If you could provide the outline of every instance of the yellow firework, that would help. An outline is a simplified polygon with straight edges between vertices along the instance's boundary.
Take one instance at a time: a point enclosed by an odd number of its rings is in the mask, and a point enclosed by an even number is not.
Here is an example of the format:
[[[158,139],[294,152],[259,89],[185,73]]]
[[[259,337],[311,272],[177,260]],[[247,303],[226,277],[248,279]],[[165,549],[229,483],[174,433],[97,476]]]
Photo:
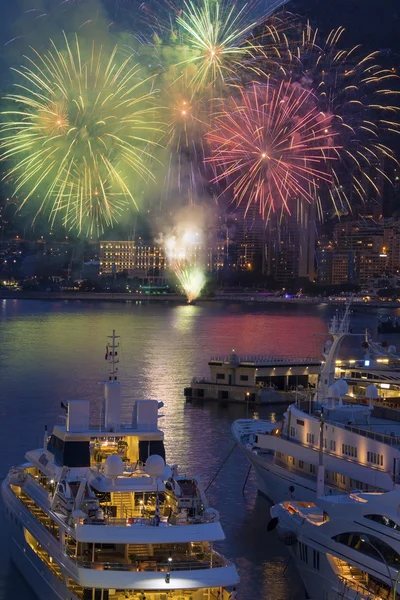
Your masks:
[[[35,51],[19,69],[14,69],[18,76],[15,91],[4,99],[9,109],[2,111],[3,123],[1,127],[1,159],[10,164],[5,178],[14,185],[15,194],[23,200],[21,204],[34,203],[36,214],[47,212],[51,221],[61,220],[64,226],[92,235],[102,233],[104,226],[112,226],[128,206],[135,206],[135,189],[153,177],[148,164],[159,127],[156,118],[150,78],[144,77],[131,56],[122,56],[117,47],[107,51],[93,43],[88,47],[80,43],[77,36],[70,42],[64,34],[64,45],[60,48],[51,41],[51,49],[42,55]]]
[[[192,86],[197,89],[202,89],[212,87],[217,83],[223,84],[234,78],[238,68],[243,66],[243,61],[252,56],[251,33],[258,24],[269,15],[264,13],[262,19],[254,17],[254,10],[258,5],[257,0],[251,0],[240,8],[234,3],[224,0],[201,0],[199,4],[187,0],[184,4],[183,12],[176,20],[182,34],[182,38],[185,44],[190,50],[185,62],[195,64],[197,68],[192,81]],[[283,2],[278,0],[271,4],[269,13]]]

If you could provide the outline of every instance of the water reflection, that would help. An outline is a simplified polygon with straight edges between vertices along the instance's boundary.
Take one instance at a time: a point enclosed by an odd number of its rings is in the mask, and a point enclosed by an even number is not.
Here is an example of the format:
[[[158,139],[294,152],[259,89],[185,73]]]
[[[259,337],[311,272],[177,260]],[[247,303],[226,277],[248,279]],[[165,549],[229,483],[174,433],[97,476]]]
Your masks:
[[[0,362],[2,369],[0,396],[0,438],[3,442],[0,457],[0,477],[12,465],[21,462],[26,450],[37,446],[42,439],[44,426],[61,421],[60,400],[90,398],[93,412],[99,411],[101,391],[98,381],[107,378],[107,364],[104,360],[105,343],[113,328],[120,337],[119,375],[124,387],[124,407],[130,412],[130,398],[156,398],[165,402],[160,426],[165,430],[168,461],[179,463],[183,471],[199,474],[206,483],[210,481],[234,444],[229,431],[232,421],[245,415],[245,406],[210,403],[184,404],[183,389],[194,376],[208,375],[208,361],[211,355],[228,354],[233,347],[240,354],[315,355],[326,337],[326,322],[330,308],[228,305],[217,303],[191,306],[123,303],[98,303],[7,301],[0,306]],[[210,488],[210,499],[220,511],[227,538],[220,548],[237,562],[241,575],[240,600],[290,600],[302,589],[293,571],[285,568],[288,557],[287,549],[278,544],[275,536],[267,537],[266,526],[269,519],[268,503],[256,495],[254,478],[251,472],[243,497],[242,488],[248,469],[247,461],[236,449]],[[16,597],[33,600],[34,596],[9,567],[7,545],[0,545],[0,600],[12,600]],[[363,315],[357,322],[364,325],[372,317]],[[261,417],[272,411],[267,407],[258,409]],[[281,407],[273,407],[277,421],[281,415]],[[8,582],[15,578],[14,593]]]

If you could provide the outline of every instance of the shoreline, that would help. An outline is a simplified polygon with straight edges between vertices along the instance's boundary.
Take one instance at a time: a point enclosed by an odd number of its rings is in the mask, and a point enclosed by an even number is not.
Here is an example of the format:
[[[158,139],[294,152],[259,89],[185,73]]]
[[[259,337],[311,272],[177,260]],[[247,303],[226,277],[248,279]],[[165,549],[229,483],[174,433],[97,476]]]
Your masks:
[[[41,300],[66,301],[139,302],[160,302],[182,304],[187,304],[185,297],[177,294],[160,295],[129,293],[85,292],[48,292],[26,291],[0,290],[0,300]],[[237,293],[239,294],[222,294],[211,297],[199,297],[194,304],[209,302],[226,302],[276,304],[331,305],[343,305],[348,298],[315,298],[311,297],[299,298],[286,298],[270,296],[265,296],[261,294]],[[400,303],[395,301],[387,302],[373,301],[365,302],[361,299],[353,299],[352,306],[366,308],[400,308]]]

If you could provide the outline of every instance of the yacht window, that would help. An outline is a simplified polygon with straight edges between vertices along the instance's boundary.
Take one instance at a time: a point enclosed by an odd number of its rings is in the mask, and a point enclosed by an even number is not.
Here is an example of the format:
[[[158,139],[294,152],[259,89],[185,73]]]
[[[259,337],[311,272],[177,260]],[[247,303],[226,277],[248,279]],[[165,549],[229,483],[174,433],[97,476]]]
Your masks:
[[[385,526],[396,530],[400,530],[400,525],[396,523],[391,519],[383,515],[371,514],[369,515],[365,515],[365,518],[368,519]]]
[[[216,378],[219,379],[225,379],[225,374],[221,373],[217,373]]]
[[[297,424],[303,426],[304,426],[304,420],[297,419]]]
[[[299,553],[300,559],[304,562],[308,563],[308,546],[305,544],[301,542],[299,542]]]
[[[145,463],[148,457],[154,454],[158,454],[160,456],[165,460],[165,451],[164,444],[162,440],[139,440],[139,461]]]
[[[362,541],[363,533],[348,532],[350,533],[342,533],[337,535],[332,538],[335,541],[353,549],[363,554],[371,557],[380,562],[382,562],[382,558],[379,553],[381,553],[385,561],[390,565],[398,569],[400,565],[400,555],[390,546],[378,538],[375,537],[368,534],[368,540]]]
[[[320,555],[318,551],[314,550],[313,551],[313,566],[315,570],[319,570],[319,563]]]
[[[304,466],[304,462],[301,460],[299,460],[299,468],[301,468],[301,470]]]
[[[240,378],[241,381],[248,381],[249,378],[248,375],[241,375]]]

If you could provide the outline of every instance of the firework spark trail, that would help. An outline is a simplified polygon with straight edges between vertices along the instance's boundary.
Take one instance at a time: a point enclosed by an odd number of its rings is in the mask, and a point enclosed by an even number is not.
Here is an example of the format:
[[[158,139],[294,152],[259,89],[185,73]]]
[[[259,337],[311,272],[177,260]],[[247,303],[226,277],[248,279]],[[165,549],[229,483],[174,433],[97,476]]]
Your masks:
[[[183,291],[187,297],[189,303],[193,302],[199,296],[206,281],[203,269],[198,263],[200,258],[198,255],[199,245],[201,239],[201,235],[199,231],[190,230],[182,231],[178,236],[174,235],[166,238],[164,245],[169,266],[177,278]]]
[[[351,198],[354,193],[362,201],[367,201],[371,191],[379,196],[381,191],[375,181],[388,178],[382,166],[386,163],[398,164],[395,153],[386,143],[392,133],[400,133],[399,112],[398,100],[399,96],[399,76],[394,72],[379,65],[379,51],[364,56],[359,45],[349,49],[340,49],[338,45],[344,31],[343,27],[332,31],[326,40],[319,40],[318,32],[308,25],[302,29],[300,40],[288,40],[282,63],[287,66],[281,70],[281,77],[299,82],[301,86],[313,92],[320,110],[333,115],[332,123],[337,135],[338,147],[334,150],[338,160],[330,165],[333,182],[330,192],[331,200],[338,211],[346,206],[351,208]]]
[[[228,81],[236,78],[236,72],[238,68],[243,68],[243,62],[247,59],[252,57],[252,44],[250,40],[252,32],[257,25],[262,22],[277,8],[284,3],[284,0],[277,0],[270,5],[268,12],[256,17],[254,9],[259,5],[256,0],[250,1],[241,7],[226,0],[203,0],[198,4],[190,0],[185,0],[182,14],[177,17],[176,22],[180,30],[183,43],[189,47],[192,55],[182,61],[183,65],[192,63],[196,65],[196,71],[192,78],[191,85],[196,90],[213,89],[216,84],[223,85]]]
[[[51,41],[51,50],[42,55],[35,51],[32,58],[27,58],[27,64],[16,70],[20,82],[14,85],[18,91],[5,97],[14,108],[2,112],[4,122],[1,127],[1,160],[13,162],[5,177],[13,183],[16,195],[23,196],[22,206],[26,203],[38,203],[36,213],[49,212],[51,223],[60,217],[65,226],[90,234],[102,233],[104,227],[116,222],[123,209],[136,204],[132,191],[135,181],[147,181],[153,177],[146,163],[150,158],[155,135],[161,129],[156,120],[149,78],[142,78],[139,67],[129,57],[119,58],[117,46],[109,54],[92,44],[88,53],[81,48],[78,37],[71,44],[64,33],[65,46],[60,49]]]
[[[281,206],[290,212],[290,200],[301,199],[311,203],[317,200],[321,184],[332,184],[332,179],[326,166],[333,158],[335,133],[331,126],[331,116],[322,113],[316,108],[313,94],[297,85],[282,81],[278,86],[270,83],[264,86],[254,84],[248,88],[241,88],[239,98],[231,97],[224,103],[221,111],[216,115],[213,128],[207,135],[213,154],[206,160],[220,170],[213,182],[227,182],[227,189],[232,189],[234,200],[239,204],[246,201],[247,207],[254,203],[258,204],[261,213],[264,217]]]
[[[200,295],[206,281],[204,273],[200,267],[191,267],[186,265],[179,261],[175,261],[170,265],[178,280],[181,287],[187,298],[189,304],[195,301]]]

